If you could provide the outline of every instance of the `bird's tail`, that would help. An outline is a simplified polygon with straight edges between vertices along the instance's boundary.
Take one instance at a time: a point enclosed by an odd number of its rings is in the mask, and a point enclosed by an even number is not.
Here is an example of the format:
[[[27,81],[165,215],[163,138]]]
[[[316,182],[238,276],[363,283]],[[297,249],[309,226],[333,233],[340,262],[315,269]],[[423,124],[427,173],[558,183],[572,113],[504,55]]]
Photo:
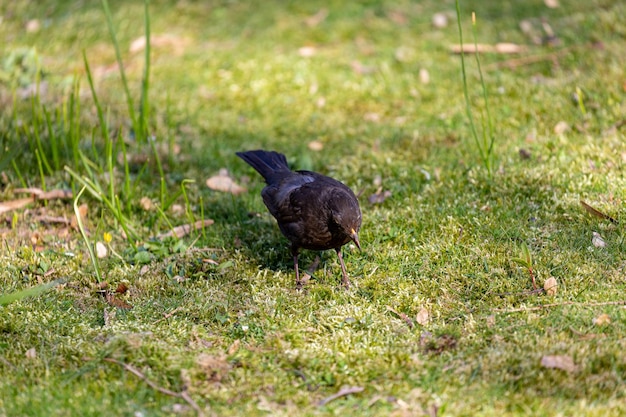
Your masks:
[[[282,154],[274,151],[252,150],[253,151],[237,152],[236,154],[263,176],[268,184],[278,175],[281,176],[286,172],[290,172],[290,169],[287,163],[286,157]]]

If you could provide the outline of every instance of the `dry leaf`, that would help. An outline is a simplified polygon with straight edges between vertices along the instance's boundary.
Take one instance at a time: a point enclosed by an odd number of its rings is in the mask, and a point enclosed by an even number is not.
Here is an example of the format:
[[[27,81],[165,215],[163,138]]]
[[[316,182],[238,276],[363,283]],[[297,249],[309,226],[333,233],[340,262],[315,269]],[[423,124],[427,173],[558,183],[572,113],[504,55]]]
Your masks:
[[[308,143],[308,148],[311,150],[316,151],[320,151],[322,150],[324,146],[323,143],[317,140],[315,140]]]
[[[606,243],[600,234],[596,232],[592,232],[593,236],[592,238],[592,242],[593,246],[598,248],[602,248],[606,247]]]
[[[117,298],[112,294],[107,293],[106,295],[105,293],[105,299],[108,304],[114,307],[116,307],[122,309],[131,309],[134,307],[133,306],[126,302]]]
[[[235,195],[248,191],[243,187],[234,182],[232,178],[220,171],[220,174],[213,176],[206,180],[206,184],[210,189],[223,192],[229,192]]]
[[[489,328],[491,328],[495,325],[496,321],[495,315],[492,314],[492,315],[487,316],[486,320],[488,329]]]
[[[154,205],[150,198],[149,198],[145,196],[140,199],[140,206],[146,211],[150,211],[154,209]]]
[[[28,349],[25,353],[26,358],[30,359],[34,359],[37,357],[37,353],[35,347]]]
[[[206,219],[197,221],[192,225],[188,224],[178,226],[169,231],[165,233],[159,234],[157,237],[161,239],[168,237],[176,236],[178,239],[187,235],[193,230],[197,230],[202,228],[202,227],[211,225],[215,222],[211,219]]]
[[[34,202],[33,198],[22,198],[22,199],[0,202],[0,214],[23,208]]]
[[[422,307],[416,316],[416,322],[421,325],[425,326],[429,323],[430,319],[429,311],[424,307]]]
[[[611,320],[609,315],[605,313],[603,313],[597,317],[592,320],[593,324],[598,326],[602,326],[607,325],[611,323]]]
[[[545,3],[546,7],[554,9],[559,7],[559,1],[557,0],[544,0],[544,5]]]
[[[240,339],[236,339],[229,347],[227,350],[227,354],[230,356],[234,355],[239,349],[241,342],[241,340]]]
[[[552,296],[556,295],[558,286],[556,278],[552,277],[549,277],[544,283],[544,291],[545,291],[547,295]]]
[[[196,358],[196,363],[205,374],[208,380],[215,382],[220,382],[227,374],[231,368],[230,364],[225,356],[214,356],[206,353],[202,353]]]
[[[572,358],[568,355],[547,355],[542,357],[541,361],[541,365],[546,368],[554,368],[563,370],[567,372],[572,372],[576,371],[577,367],[574,363]]]
[[[618,221],[610,216],[598,210],[582,200],[580,200],[580,202],[584,209],[590,214],[596,217],[608,220],[617,225]]]
[[[486,53],[509,54],[516,54],[525,52],[527,48],[525,46],[511,43],[498,43],[494,45],[486,44],[465,44],[461,47],[462,46],[457,44],[450,47],[451,51],[456,54],[465,53]]]
[[[442,13],[435,13],[432,18],[432,26],[438,29],[442,29],[448,25],[448,19],[446,14]]]
[[[558,135],[562,134],[569,130],[570,128],[569,124],[567,122],[563,121],[559,121],[555,126],[554,129],[554,133]]]
[[[41,27],[41,22],[37,19],[31,19],[33,20],[29,20],[26,24],[26,32],[30,33],[34,33],[39,31]]]
[[[107,247],[102,243],[103,242],[98,241],[95,246],[96,246],[96,253],[97,257],[102,259],[103,258],[107,257],[108,253]]]
[[[299,48],[298,52],[300,56],[305,57],[311,57],[315,55],[316,53],[316,48],[312,46],[307,46]]]
[[[423,68],[419,70],[419,78],[421,83],[424,84],[429,84],[430,80],[429,70]]]
[[[120,282],[117,287],[115,291],[116,293],[120,294],[124,294],[129,290],[128,285],[124,282]]]

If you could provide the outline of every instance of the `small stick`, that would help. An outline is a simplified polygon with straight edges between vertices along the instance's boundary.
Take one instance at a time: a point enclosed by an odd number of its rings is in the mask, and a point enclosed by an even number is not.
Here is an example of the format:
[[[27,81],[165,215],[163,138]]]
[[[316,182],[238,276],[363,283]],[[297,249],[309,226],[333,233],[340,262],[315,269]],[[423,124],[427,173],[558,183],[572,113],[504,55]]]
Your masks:
[[[362,392],[365,388],[357,386],[351,386],[353,387],[347,386],[349,387],[343,387],[336,393],[319,401],[317,405],[320,407],[324,406],[332,401],[333,401],[344,396]]]
[[[155,383],[147,378],[143,373],[134,367],[130,365],[112,358],[103,358],[103,360],[107,362],[114,363],[121,366],[126,370],[144,381],[148,385],[155,390],[166,395],[174,397],[183,399],[185,401],[197,412],[198,416],[203,416],[204,414],[198,405],[189,395],[186,391],[178,393],[159,386]]]

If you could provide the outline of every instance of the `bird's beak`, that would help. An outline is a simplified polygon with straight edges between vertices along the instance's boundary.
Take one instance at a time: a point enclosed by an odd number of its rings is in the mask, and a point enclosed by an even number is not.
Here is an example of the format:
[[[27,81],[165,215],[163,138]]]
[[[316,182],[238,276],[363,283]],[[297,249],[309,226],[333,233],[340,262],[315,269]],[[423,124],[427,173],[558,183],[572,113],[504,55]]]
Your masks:
[[[353,229],[351,229],[350,237],[356,245],[360,251],[362,251],[361,246],[359,240],[358,233]]]

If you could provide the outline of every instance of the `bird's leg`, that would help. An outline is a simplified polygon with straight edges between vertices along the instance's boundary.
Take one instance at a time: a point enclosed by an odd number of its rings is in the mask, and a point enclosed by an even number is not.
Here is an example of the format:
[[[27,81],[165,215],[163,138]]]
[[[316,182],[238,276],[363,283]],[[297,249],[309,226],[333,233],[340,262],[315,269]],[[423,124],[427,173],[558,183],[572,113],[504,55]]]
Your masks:
[[[343,275],[342,283],[347,290],[350,286],[350,282],[348,278],[346,268],[343,259],[341,251],[341,248],[337,248],[336,250],[340,263]]]
[[[292,246],[291,250],[292,252],[294,263],[294,267],[296,278],[296,289],[301,289],[303,285],[303,284],[300,280],[299,272],[298,259],[298,248]]]

